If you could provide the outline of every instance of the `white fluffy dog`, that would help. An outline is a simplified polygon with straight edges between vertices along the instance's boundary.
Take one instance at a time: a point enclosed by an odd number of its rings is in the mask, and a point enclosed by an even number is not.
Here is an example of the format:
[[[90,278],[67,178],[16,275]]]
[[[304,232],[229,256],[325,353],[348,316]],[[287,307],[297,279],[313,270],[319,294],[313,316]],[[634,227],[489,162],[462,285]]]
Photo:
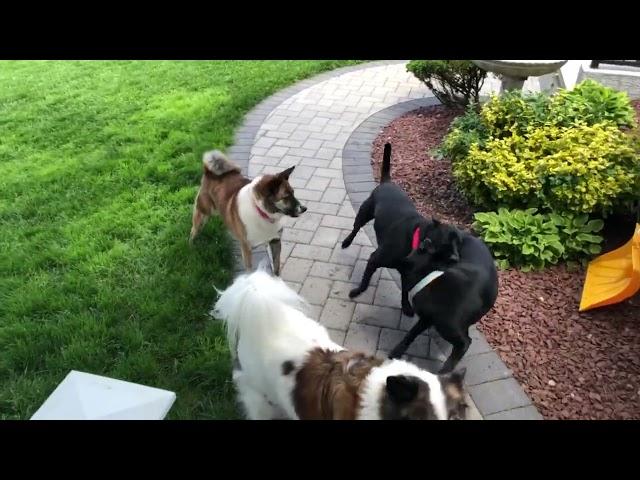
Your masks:
[[[463,387],[464,370],[440,377],[403,360],[385,360],[357,352],[350,352],[331,340],[326,329],[303,313],[305,301],[280,279],[260,270],[239,277],[222,293],[214,308],[214,314],[226,324],[230,351],[234,362],[233,379],[249,419],[464,419],[466,411]]]

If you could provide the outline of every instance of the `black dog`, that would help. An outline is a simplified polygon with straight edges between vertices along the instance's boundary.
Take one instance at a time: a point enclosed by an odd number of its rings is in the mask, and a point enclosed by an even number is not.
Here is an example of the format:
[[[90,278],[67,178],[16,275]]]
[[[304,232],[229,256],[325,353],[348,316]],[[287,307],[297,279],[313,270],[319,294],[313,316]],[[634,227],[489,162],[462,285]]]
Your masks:
[[[391,146],[387,143],[384,148],[381,182],[361,206],[356,217],[353,230],[341,245],[347,249],[360,229],[373,218],[378,247],[370,256],[360,285],[348,294],[352,299],[366,290],[372,276],[379,267],[394,268],[400,272],[402,283],[402,309],[406,316],[413,316],[415,307],[420,318],[418,322],[390,354],[391,359],[401,357],[418,335],[433,325],[441,336],[453,345],[453,351],[442,368],[441,373],[450,372],[465,354],[471,342],[467,329],[481,319],[492,307],[497,297],[498,283],[494,260],[484,242],[451,226],[433,220],[429,221],[420,215],[404,191],[390,181]]]
[[[384,148],[383,161],[381,172],[381,182],[361,206],[357,214],[352,231],[342,243],[342,249],[349,247],[358,232],[365,224],[374,219],[374,228],[378,244],[378,248],[371,254],[359,286],[350,291],[349,296],[353,298],[359,295],[367,289],[372,276],[378,268],[385,267],[398,270],[402,279],[402,308],[404,313],[409,316],[413,316],[413,309],[408,300],[408,292],[404,273],[407,265],[405,259],[413,249],[417,248],[421,241],[425,239],[428,227],[432,230],[438,230],[442,224],[434,224],[420,215],[406,193],[398,186],[391,182],[390,177],[391,145],[387,143]],[[449,242],[449,260],[453,262],[457,261],[458,255],[455,242]]]
[[[418,335],[433,325],[440,336],[453,345],[452,351],[439,373],[446,373],[451,371],[463,357],[471,343],[468,331],[470,326],[478,322],[493,306],[496,300],[498,291],[498,278],[494,260],[486,245],[481,239],[460,231],[454,227],[440,224],[439,228],[428,227],[426,239],[406,258],[404,267],[406,284],[409,289],[409,297],[420,319],[390,354],[390,358],[400,358]],[[451,242],[458,244],[456,249],[459,253],[459,261],[453,264],[449,261]]]

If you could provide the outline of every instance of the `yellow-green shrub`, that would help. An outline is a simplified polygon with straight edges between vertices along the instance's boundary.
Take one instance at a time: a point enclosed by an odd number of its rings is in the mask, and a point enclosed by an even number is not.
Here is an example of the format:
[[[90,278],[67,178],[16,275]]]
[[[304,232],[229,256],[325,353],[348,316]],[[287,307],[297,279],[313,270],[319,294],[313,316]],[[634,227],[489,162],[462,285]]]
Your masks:
[[[459,158],[453,165],[453,173],[460,187],[475,204],[488,208],[503,206],[514,208],[526,208],[530,207],[579,213],[599,213],[605,215],[621,202],[640,192],[640,162],[637,143],[628,135],[620,131],[614,124],[608,122],[594,125],[579,124],[571,127],[546,126],[538,127],[529,126],[522,135],[513,129],[512,135],[502,138],[490,138],[482,148],[473,143],[466,157]]]

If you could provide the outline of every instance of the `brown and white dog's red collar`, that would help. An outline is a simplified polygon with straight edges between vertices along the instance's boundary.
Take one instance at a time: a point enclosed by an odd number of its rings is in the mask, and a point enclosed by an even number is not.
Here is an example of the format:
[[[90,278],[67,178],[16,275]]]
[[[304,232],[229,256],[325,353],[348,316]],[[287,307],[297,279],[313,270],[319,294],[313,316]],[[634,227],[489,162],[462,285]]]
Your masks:
[[[259,215],[264,219],[271,223],[275,223],[276,221],[277,220],[273,219],[257,205],[258,204],[254,202],[255,207]]]

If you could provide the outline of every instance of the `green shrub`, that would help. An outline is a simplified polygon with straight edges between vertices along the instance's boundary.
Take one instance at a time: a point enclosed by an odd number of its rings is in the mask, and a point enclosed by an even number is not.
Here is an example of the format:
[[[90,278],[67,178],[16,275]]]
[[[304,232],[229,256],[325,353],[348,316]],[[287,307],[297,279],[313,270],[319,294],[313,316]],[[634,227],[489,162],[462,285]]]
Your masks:
[[[449,107],[465,106],[479,103],[479,93],[486,77],[486,72],[467,60],[415,60],[407,63],[407,70],[413,74],[430,88],[441,103]]]
[[[509,210],[501,208],[496,212],[480,212],[475,214],[474,226],[492,251],[499,268],[507,268],[511,266],[518,266],[524,271],[543,268],[550,264],[555,264],[562,260],[572,261],[577,260],[584,262],[591,255],[599,253],[602,236],[595,234],[603,228],[602,220],[589,220],[585,214],[580,216],[552,214],[547,215],[538,213],[535,208],[524,210]]]
[[[539,127],[549,123],[551,105],[549,97],[542,93],[528,94],[517,90],[504,92],[500,95],[493,94],[488,102],[482,107],[481,116],[484,124],[490,136],[497,138],[503,138],[513,135],[524,135],[529,127]]]
[[[610,121],[618,126],[631,127],[636,126],[634,110],[626,93],[616,91],[589,79],[580,83],[571,91],[561,90],[551,97],[543,93],[527,93],[520,91],[510,91],[497,95],[492,95],[490,99],[482,108],[482,119],[485,127],[491,136],[501,138],[515,134],[523,135],[529,127],[557,126],[566,127],[582,124],[593,125]]]
[[[539,128],[529,127],[524,135],[514,133],[509,137],[489,139],[484,145],[472,144],[466,157],[457,158],[453,166],[453,173],[459,187],[471,201],[482,208],[491,209],[501,206],[512,208],[527,208],[532,207],[563,212],[608,214],[619,204],[629,200],[640,191],[640,161],[637,142],[610,123],[592,125],[578,125],[571,127],[546,126]]]
[[[437,150],[437,154],[441,157],[449,158],[452,162],[459,158],[464,158],[468,153],[471,145],[475,144],[482,147],[489,135],[488,130],[483,122],[482,118],[472,105],[469,105],[465,114],[455,119],[452,123],[448,134],[440,146]]]
[[[617,91],[592,80],[588,79],[578,84],[572,91],[560,90],[551,100],[551,117],[557,125],[570,125],[580,121],[591,125],[608,121],[622,127],[636,127],[635,113],[626,92]]]
[[[593,255],[599,254],[601,251],[602,236],[595,234],[601,231],[604,226],[604,222],[600,219],[589,220],[588,215],[562,215],[555,213],[550,213],[548,216],[558,229],[559,240],[564,248],[564,259],[569,261],[578,260],[583,261]]]

